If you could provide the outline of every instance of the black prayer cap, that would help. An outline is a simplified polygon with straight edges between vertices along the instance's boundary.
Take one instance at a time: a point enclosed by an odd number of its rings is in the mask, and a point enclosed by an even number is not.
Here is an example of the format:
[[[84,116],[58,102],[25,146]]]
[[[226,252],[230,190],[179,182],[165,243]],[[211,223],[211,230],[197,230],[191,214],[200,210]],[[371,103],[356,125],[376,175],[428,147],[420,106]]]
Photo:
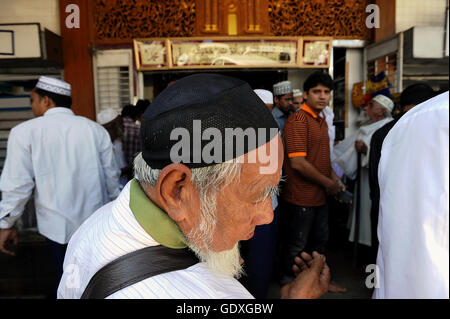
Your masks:
[[[210,73],[206,74],[201,73],[184,77],[168,87],[158,95],[144,113],[141,124],[141,133],[142,155],[147,164],[154,169],[161,169],[174,162],[182,163],[191,168],[205,167],[227,161],[247,153],[265,144],[278,134],[278,126],[268,108],[254,92],[248,83],[233,77]],[[173,153],[173,147],[181,145],[181,135],[173,134],[181,130],[189,134],[189,142],[182,141],[189,151],[186,156],[174,160]],[[226,137],[232,128],[238,133],[239,127],[242,132],[256,132],[256,143],[252,143],[245,135],[237,134],[232,141]],[[216,156],[213,162],[201,154],[205,146]],[[238,138],[243,138],[245,147],[236,147]],[[219,137],[202,133],[211,132],[211,128],[216,133],[220,132]],[[230,143],[234,143],[233,151],[230,153]],[[220,146],[212,151],[210,145]]]

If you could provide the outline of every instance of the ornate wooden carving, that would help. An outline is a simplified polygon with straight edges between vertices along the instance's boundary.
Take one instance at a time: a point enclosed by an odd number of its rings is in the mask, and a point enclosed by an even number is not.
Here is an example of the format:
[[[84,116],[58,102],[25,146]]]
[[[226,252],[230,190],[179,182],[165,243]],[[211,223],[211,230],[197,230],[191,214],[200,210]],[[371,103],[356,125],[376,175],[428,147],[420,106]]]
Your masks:
[[[196,10],[195,5],[195,0],[157,1],[147,0],[137,0],[133,1],[125,0],[94,0],[93,13],[94,41],[119,40],[131,40],[135,38],[158,37],[189,37],[195,35]]]
[[[367,13],[365,12],[366,6],[370,4],[370,0],[269,0],[268,6],[270,26],[270,34],[277,36],[304,36],[308,35],[321,36],[332,36],[338,38],[353,38],[366,39],[371,37],[371,29],[367,28],[365,22]]]
[[[197,16],[196,15],[197,22],[197,34],[213,34],[217,35],[221,33],[222,25],[223,25],[222,20],[220,17],[220,7],[219,0],[196,0]]]
[[[268,4],[267,0],[247,0],[247,10],[244,11],[246,16],[244,28],[244,34],[264,34],[269,35],[268,22]]]
[[[269,35],[268,30],[268,7],[267,0],[196,0],[197,16],[197,35],[206,35],[210,34],[217,35]]]
[[[332,36],[336,38],[354,38],[369,39],[373,30],[366,28],[365,21],[367,14],[364,10],[371,0],[175,0],[171,1],[155,0],[89,0],[92,18],[92,41],[100,42],[130,41],[134,38],[165,37],[186,37],[212,35],[246,35],[302,36],[306,35],[321,36]]]

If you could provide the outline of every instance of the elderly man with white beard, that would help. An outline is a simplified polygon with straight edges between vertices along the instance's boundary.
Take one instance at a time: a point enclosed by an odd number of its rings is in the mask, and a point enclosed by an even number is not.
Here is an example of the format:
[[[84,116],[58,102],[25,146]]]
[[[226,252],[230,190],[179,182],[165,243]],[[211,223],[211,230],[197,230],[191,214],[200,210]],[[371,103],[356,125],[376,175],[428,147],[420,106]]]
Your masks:
[[[127,184],[118,198],[100,209],[80,227],[69,244],[64,264],[64,272],[58,291],[58,298],[163,298],[167,299],[212,298],[252,298],[251,294],[236,280],[242,273],[238,245],[239,241],[251,238],[257,225],[268,224],[273,218],[271,195],[277,192],[283,158],[282,145],[276,122],[267,108],[246,82],[230,77],[213,74],[195,74],[177,81],[162,92],[145,112],[141,128],[142,152],[134,160],[135,178]],[[292,261],[298,277],[293,282],[281,288],[280,295],[284,298],[318,298],[328,290],[329,270],[324,256],[314,252],[311,256],[306,253]],[[229,139],[230,129],[236,133]]]

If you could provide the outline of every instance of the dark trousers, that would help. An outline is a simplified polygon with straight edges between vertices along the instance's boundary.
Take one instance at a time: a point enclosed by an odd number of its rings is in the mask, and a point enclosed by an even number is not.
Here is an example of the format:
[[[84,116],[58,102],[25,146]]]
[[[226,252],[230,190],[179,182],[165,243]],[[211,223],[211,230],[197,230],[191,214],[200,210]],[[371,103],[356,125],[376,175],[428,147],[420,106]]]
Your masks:
[[[278,207],[274,210],[274,218],[272,223],[255,227],[254,237],[249,240],[241,243],[244,261],[244,267],[246,274],[242,281],[244,285],[255,298],[259,299],[266,298],[272,277],[276,248],[276,244],[278,229],[279,210]]]
[[[304,251],[310,254],[314,251],[325,254],[325,246],[328,240],[329,233],[328,224],[328,206],[326,205],[315,207],[305,207],[299,206],[283,201],[281,209],[283,216],[282,236],[281,269],[280,284],[283,285],[292,281],[295,277],[291,267],[295,264],[294,258]]]
[[[56,299],[56,292],[63,273],[63,264],[66,251],[67,247],[67,244],[60,244],[51,240],[47,238],[47,242],[49,246],[55,275],[54,290],[55,294],[54,296]]]

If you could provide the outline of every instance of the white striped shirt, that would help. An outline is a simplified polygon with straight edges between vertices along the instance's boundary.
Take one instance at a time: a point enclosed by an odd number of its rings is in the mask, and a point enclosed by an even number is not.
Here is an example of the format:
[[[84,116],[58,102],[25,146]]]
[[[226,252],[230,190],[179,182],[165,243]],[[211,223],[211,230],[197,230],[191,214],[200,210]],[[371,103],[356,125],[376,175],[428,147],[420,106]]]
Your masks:
[[[58,298],[80,298],[93,275],[104,266],[114,260],[126,254],[146,247],[159,245],[141,226],[135,218],[129,206],[130,192],[130,183],[128,183],[116,200],[104,206],[95,212],[76,232],[69,243],[64,262],[64,272],[58,290]],[[253,298],[251,294],[233,277],[226,276],[208,268],[205,263],[197,263],[189,268],[162,274],[143,280],[114,293],[106,298],[123,299],[127,298],[138,299],[145,298],[152,299],[156,298],[171,299],[197,299],[216,298],[224,299],[228,298],[243,299]]]

